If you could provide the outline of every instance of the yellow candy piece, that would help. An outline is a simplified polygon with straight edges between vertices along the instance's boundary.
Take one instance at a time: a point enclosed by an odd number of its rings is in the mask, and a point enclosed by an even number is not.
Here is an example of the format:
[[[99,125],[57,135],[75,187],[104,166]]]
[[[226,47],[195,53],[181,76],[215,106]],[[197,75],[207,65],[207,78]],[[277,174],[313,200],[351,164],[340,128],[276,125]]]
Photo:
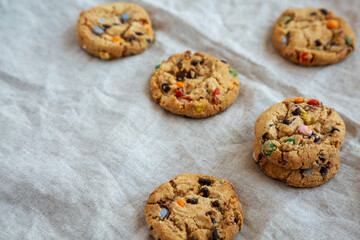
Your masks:
[[[100,52],[100,54],[99,54],[101,59],[108,60],[110,57],[109,53],[105,52]]]
[[[306,113],[305,112],[302,116],[302,120],[303,119],[305,124],[308,125],[310,125],[312,121],[311,117]]]
[[[196,108],[195,110],[197,113],[201,113],[203,110],[202,106],[203,104],[204,103],[199,103]]]
[[[184,84],[181,82],[176,82],[176,85],[180,88],[184,88]]]

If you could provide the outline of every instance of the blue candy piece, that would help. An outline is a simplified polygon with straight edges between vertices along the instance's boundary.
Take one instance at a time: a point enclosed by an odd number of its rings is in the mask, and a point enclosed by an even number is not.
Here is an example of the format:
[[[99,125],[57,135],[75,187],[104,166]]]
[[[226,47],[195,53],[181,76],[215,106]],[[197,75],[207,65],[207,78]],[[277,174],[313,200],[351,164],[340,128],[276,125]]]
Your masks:
[[[101,18],[99,19],[100,23],[104,23],[105,19],[104,21],[104,18]]]
[[[311,169],[307,169],[304,171],[308,174],[311,174]]]
[[[104,34],[104,30],[101,28],[97,26],[93,28],[93,32],[98,35],[100,35]]]
[[[284,35],[282,38],[282,41],[284,44],[287,43],[287,39]]]
[[[167,214],[168,210],[165,208],[163,208],[160,213],[161,218],[162,217],[165,217]]]
[[[130,19],[130,15],[128,13],[124,13],[123,15],[122,13],[121,20],[122,22],[126,21]]]

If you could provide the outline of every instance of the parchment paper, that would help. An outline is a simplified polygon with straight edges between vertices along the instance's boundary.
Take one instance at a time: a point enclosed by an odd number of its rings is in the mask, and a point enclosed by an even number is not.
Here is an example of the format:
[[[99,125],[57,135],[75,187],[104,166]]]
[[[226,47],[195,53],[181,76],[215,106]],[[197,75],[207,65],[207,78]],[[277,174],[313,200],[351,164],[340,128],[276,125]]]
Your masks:
[[[360,23],[360,2],[356,0],[298,1],[226,1],[190,1],[155,1],[151,0],[133,1],[144,7],[151,16],[156,37],[155,43],[142,54],[112,61],[103,61],[89,55],[78,46],[75,31],[79,11],[107,2],[98,0],[51,1],[1,0],[0,5],[1,32],[0,40],[0,239],[150,239],[144,216],[144,205],[150,193],[162,183],[179,174],[187,172],[206,174],[226,179],[233,183],[244,210],[245,218],[243,229],[235,239],[360,239],[360,153],[359,136],[360,117],[359,48],[347,60],[330,66],[305,68],[291,63],[281,57],[272,46],[271,39],[272,26],[279,15],[287,8],[312,6],[329,8],[350,22],[359,37]],[[322,186],[310,189],[293,188],[266,176],[252,160],[253,129],[256,118],[270,106],[291,96],[305,96],[319,99],[327,106],[334,107],[344,119],[347,129],[345,142],[342,149],[340,170],[334,179]],[[152,100],[148,84],[154,67],[174,53],[189,50],[202,52],[227,60],[240,74],[241,90],[236,102],[226,111],[208,119],[196,120],[180,117],[167,112]]]

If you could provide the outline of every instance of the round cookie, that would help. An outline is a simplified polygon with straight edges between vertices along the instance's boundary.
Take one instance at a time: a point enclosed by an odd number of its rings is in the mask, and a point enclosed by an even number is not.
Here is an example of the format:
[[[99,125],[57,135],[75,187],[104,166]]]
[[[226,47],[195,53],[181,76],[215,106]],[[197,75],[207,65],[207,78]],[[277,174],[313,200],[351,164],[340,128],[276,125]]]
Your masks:
[[[345,125],[342,119],[334,109],[326,107],[318,100],[298,97],[300,98],[291,98],[287,99],[281,103],[275,104],[259,116],[255,124],[254,131],[255,131],[254,152],[257,159],[263,158],[275,165],[280,166],[286,169],[302,169],[315,168],[323,164],[336,164],[338,152],[343,143],[345,135]]]
[[[154,35],[152,30],[150,17],[144,9],[137,4],[116,2],[118,3],[113,3],[105,4],[94,7],[87,11],[81,11],[77,24],[77,36],[79,45],[88,52],[93,55],[101,58],[107,60],[140,53],[147,49],[154,40]]]
[[[194,240],[210,239],[215,240],[226,240],[233,239],[237,233],[241,230],[243,222],[243,211],[232,184],[225,180],[205,175],[185,173],[175,177],[168,182],[161,185],[151,194],[145,207],[145,216],[150,232],[154,239],[171,240],[189,239]]]
[[[239,91],[239,78],[237,72],[230,67],[226,62],[217,58],[197,52],[192,55],[189,50],[183,53],[171,55],[169,59],[156,66],[150,83],[150,87],[152,94],[154,100],[167,110],[173,113],[193,118],[203,118],[208,117],[224,110],[230,106],[235,101]]]
[[[336,63],[348,57],[355,49],[356,41],[356,37],[352,28],[344,19],[325,9],[309,8],[302,8],[300,9],[287,9],[278,19],[275,24],[272,36],[273,45],[281,55],[291,61],[305,66],[324,65]]]
[[[340,153],[341,152],[337,151],[334,157],[333,161],[325,163],[320,163],[317,167],[313,168],[303,169],[286,169],[280,166],[276,165],[264,158],[260,154],[257,158],[254,156],[255,160],[263,171],[266,174],[272,178],[280,180],[286,183],[287,185],[295,187],[315,187],[321,185],[325,183],[333,177],[334,177],[337,172],[339,168],[340,162]]]

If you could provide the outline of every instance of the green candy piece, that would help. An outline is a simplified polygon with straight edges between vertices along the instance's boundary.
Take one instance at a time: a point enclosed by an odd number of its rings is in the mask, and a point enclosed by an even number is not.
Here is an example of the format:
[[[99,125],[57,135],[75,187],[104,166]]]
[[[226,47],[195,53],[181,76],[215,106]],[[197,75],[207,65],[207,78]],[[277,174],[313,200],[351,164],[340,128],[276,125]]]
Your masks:
[[[289,142],[293,142],[291,143],[295,144],[295,139],[294,138],[290,138],[286,140],[285,139],[284,143]]]
[[[351,38],[347,38],[345,39],[346,43],[346,44],[350,45],[352,41]]]
[[[155,69],[156,69],[160,68],[161,64],[157,65],[156,64]]]
[[[290,18],[286,20],[285,23],[286,24],[287,24],[293,20],[294,19]]]
[[[274,144],[269,141],[265,142],[262,148],[263,153],[268,156],[268,155],[272,155],[271,154],[275,149],[276,148]]]
[[[235,70],[231,69],[230,68],[229,73],[234,77],[238,76],[237,75],[237,72]]]

